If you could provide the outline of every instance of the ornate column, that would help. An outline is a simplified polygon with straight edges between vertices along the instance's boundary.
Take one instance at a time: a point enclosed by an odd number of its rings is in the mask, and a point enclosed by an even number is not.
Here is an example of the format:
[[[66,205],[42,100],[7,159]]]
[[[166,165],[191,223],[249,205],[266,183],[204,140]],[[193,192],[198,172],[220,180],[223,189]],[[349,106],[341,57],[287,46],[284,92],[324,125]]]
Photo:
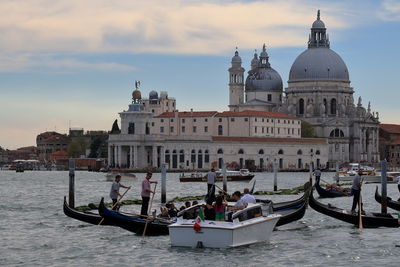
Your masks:
[[[133,147],[134,162],[134,168],[139,168],[139,164],[138,151],[138,146],[133,146],[132,149]]]
[[[152,167],[158,167],[157,164],[157,146],[152,146]]]
[[[118,163],[118,148],[115,144],[114,147],[113,152],[113,164],[115,168]]]
[[[164,164],[165,162],[165,150],[164,146],[161,146],[160,149],[160,164]]]
[[[109,143],[108,148],[108,164],[110,167],[112,158],[111,155],[112,148],[111,150],[111,146]]]
[[[122,147],[120,144],[118,147],[118,164],[120,168],[122,164]]]

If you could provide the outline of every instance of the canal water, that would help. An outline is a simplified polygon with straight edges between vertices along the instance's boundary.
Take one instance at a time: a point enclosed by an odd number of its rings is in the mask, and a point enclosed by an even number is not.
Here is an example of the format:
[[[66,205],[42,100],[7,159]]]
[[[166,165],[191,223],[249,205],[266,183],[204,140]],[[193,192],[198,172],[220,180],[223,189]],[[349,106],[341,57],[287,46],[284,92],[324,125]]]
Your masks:
[[[0,171],[0,209],[1,213],[0,226],[0,266],[169,266],[355,266],[400,266],[400,229],[385,228],[360,230],[350,225],[319,213],[309,208],[302,220],[281,227],[274,231],[270,242],[230,249],[192,249],[170,247],[169,236],[149,237],[142,238],[117,227],[90,225],[65,216],[62,208],[63,196],[68,194],[68,172],[48,171],[27,171],[23,173],[8,171]],[[111,182],[107,180],[103,173],[76,172],[76,206],[99,202],[101,196],[108,198]],[[206,193],[206,185],[202,183],[179,183],[178,174],[170,173],[167,177],[167,199],[178,196],[199,195]],[[278,188],[291,188],[303,184],[308,178],[308,173],[278,173]],[[365,210],[372,211],[379,211],[380,207],[374,199],[375,184],[364,185],[362,194]],[[137,174],[138,178],[122,178],[122,184],[134,186],[124,199],[139,199],[140,184],[145,174]],[[273,190],[273,173],[257,173],[256,190]],[[329,202],[339,207],[351,208],[352,198],[323,199],[322,202]],[[248,186],[248,182],[228,182],[228,191],[241,190]],[[297,195],[277,195],[268,197],[275,201],[293,200]],[[397,198],[399,194],[396,184],[389,184],[388,195]],[[140,211],[140,206],[122,206],[123,211]],[[156,207],[160,206],[160,183],[155,198]],[[322,179],[331,182],[333,173],[323,173]],[[160,174],[154,174],[153,179],[160,181]]]

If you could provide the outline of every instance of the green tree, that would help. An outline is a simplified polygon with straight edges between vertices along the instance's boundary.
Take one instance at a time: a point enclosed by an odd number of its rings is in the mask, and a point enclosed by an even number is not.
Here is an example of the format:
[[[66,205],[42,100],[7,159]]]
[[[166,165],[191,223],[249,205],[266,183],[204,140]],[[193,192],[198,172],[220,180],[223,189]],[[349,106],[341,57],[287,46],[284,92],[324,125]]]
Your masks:
[[[89,158],[95,158],[99,157],[99,151],[101,144],[102,146],[102,142],[101,138],[95,138],[91,144],[90,147],[90,151]]]
[[[67,152],[69,157],[78,158],[82,155],[85,155],[86,149],[88,145],[87,145],[86,141],[82,138],[73,138],[73,139],[68,146]]]
[[[119,129],[117,118],[112,125],[111,134],[119,134],[120,132],[120,127]]]
[[[302,121],[301,126],[301,137],[304,138],[311,138],[315,137],[314,128],[311,124],[305,121]]]

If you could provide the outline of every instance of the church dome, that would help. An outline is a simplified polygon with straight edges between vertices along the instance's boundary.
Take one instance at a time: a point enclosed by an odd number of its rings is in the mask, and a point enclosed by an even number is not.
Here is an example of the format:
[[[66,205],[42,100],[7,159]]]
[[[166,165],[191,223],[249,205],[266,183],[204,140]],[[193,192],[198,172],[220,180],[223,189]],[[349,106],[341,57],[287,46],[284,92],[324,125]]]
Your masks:
[[[133,91],[132,95],[132,99],[135,100],[141,100],[141,94],[140,90],[137,89]]]
[[[157,100],[158,98],[158,93],[155,91],[151,91],[149,94],[149,99],[152,100]]]
[[[326,32],[325,24],[320,19],[320,12],[318,9],[317,17],[312,26],[308,44],[308,49],[306,50],[297,57],[292,66],[289,73],[289,82],[325,80],[340,81],[349,82],[349,75],[347,67],[345,63],[337,53],[330,49],[330,43],[329,38]]]
[[[231,64],[232,63],[242,63],[241,57],[239,55],[238,51],[235,51],[235,54],[232,58]]]
[[[315,47],[309,48],[298,56],[294,62],[290,70],[289,77],[289,82],[299,81],[318,80],[322,80],[349,81],[349,75],[347,67],[345,63],[340,56],[328,47]]]
[[[259,67],[255,69],[250,71],[249,70],[249,74],[246,80],[245,87],[246,91],[283,91],[283,85],[281,77],[277,71],[270,67],[266,68]]]
[[[255,53],[254,61],[257,59],[258,66],[253,65],[253,61],[252,60],[252,68],[249,72],[245,84],[245,91],[283,91],[283,85],[281,77],[277,71],[270,67],[268,52],[267,54],[266,49],[265,43],[259,58],[258,60]]]

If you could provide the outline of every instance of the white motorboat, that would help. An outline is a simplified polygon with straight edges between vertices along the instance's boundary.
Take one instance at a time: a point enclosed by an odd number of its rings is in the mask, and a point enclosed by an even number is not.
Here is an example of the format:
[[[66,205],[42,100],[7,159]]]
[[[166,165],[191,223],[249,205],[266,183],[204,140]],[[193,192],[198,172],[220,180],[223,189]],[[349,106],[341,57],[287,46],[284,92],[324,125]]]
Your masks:
[[[276,224],[281,216],[278,214],[271,214],[267,216],[262,216],[262,209],[260,204],[249,204],[245,209],[233,212],[228,212],[225,221],[217,221],[194,219],[184,219],[185,215],[178,217],[177,221],[169,226],[170,241],[172,246],[191,247],[203,247],[220,248],[235,247],[268,241]],[[182,212],[196,212],[200,207],[200,205],[196,205]],[[233,203],[228,206],[232,207]]]

